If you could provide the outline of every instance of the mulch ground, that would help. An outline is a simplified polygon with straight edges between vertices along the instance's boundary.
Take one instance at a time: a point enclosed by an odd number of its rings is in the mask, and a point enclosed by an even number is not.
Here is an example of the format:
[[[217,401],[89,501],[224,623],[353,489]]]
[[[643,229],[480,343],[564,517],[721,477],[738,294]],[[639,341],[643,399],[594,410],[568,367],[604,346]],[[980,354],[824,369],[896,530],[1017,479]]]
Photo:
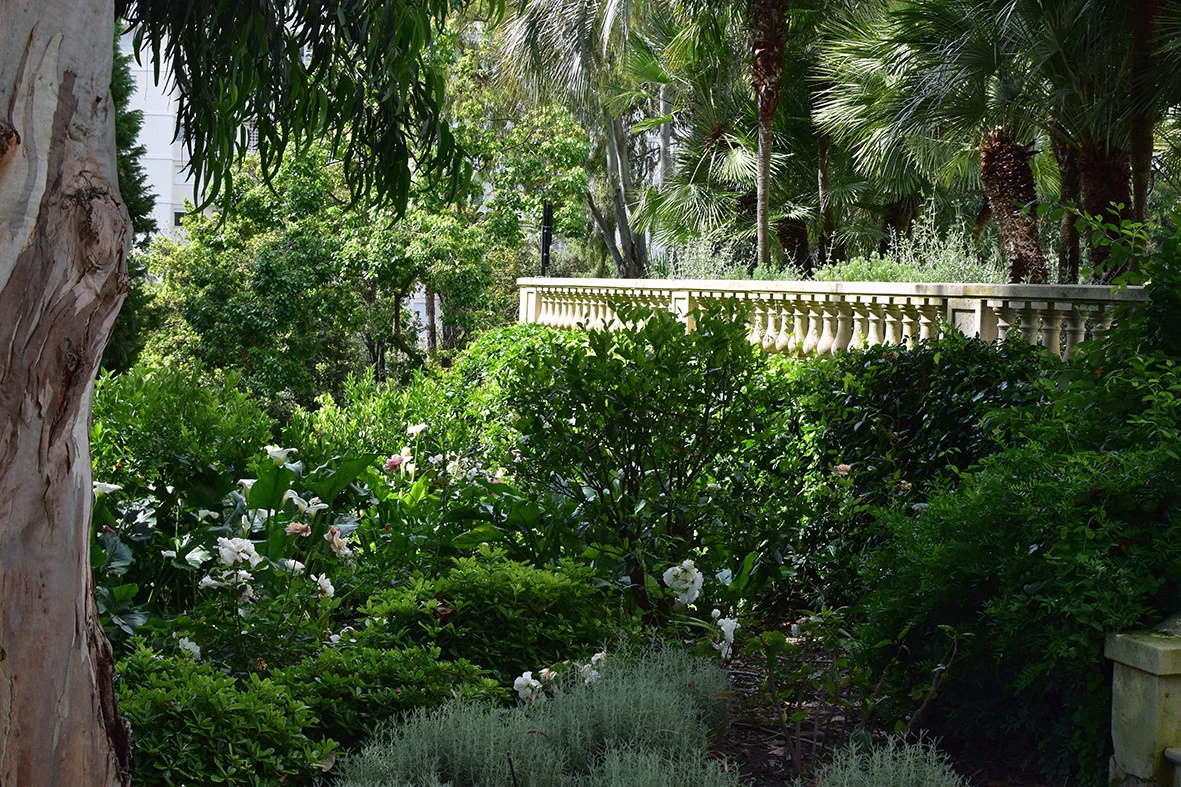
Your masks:
[[[800,782],[807,785],[815,785],[812,775],[817,765],[848,742],[857,725],[848,708],[818,699],[809,705],[810,716],[797,737],[794,730],[784,731],[778,709],[771,704],[764,686],[763,674],[757,664],[737,659],[729,668],[736,695],[728,730],[723,740],[719,741],[711,755],[727,768],[736,768],[744,782],[754,787],[780,787]],[[941,746],[949,755],[956,770],[974,787],[1052,787],[1035,776],[1016,766],[994,760],[988,747],[980,745],[973,747]],[[801,753],[798,770],[792,754],[797,750]],[[874,731],[875,739],[886,737],[883,731]]]

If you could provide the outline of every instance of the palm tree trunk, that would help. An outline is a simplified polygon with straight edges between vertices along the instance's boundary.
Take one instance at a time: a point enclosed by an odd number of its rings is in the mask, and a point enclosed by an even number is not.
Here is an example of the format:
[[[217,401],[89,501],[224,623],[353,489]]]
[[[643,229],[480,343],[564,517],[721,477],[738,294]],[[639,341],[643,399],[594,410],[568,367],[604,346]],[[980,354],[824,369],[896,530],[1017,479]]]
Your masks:
[[[1146,218],[1148,194],[1151,180],[1154,134],[1158,113],[1157,104],[1150,95],[1154,87],[1150,75],[1154,59],[1154,49],[1161,11],[1161,0],[1141,0],[1127,6],[1132,19],[1133,51],[1131,70],[1131,88],[1137,100],[1133,102],[1135,109],[1130,125],[1130,141],[1132,192],[1132,219],[1142,223]]]
[[[822,265],[828,262],[831,254],[830,244],[831,240],[831,214],[829,202],[830,177],[827,154],[828,150],[828,135],[819,131],[816,138],[817,146],[817,185],[818,205],[820,225],[818,235],[818,261]]]
[[[1060,194],[1060,205],[1064,210],[1060,225],[1058,252],[1058,282],[1066,284],[1078,283],[1080,259],[1080,236],[1076,225],[1077,217],[1072,211],[1078,205],[1081,192],[1081,183],[1077,152],[1070,142],[1055,136],[1052,141],[1052,150],[1059,169],[1061,183]]]
[[[662,188],[668,184],[672,174],[672,122],[664,122],[660,127],[658,140],[659,146],[658,186]],[[670,115],[672,111],[671,89],[669,85],[661,85],[659,92],[660,111],[662,118]]]
[[[1131,219],[1132,213],[1131,207],[1130,170],[1127,152],[1110,146],[1105,149],[1090,147],[1080,151],[1078,160],[1083,200],[1083,208],[1086,213],[1101,220],[1106,234],[1112,242],[1120,239],[1120,222]],[[1128,263],[1118,269],[1108,271],[1105,266],[1110,256],[1110,246],[1091,242],[1089,246],[1091,255],[1091,264],[1096,282],[1107,282],[1128,269]]]
[[[1040,284],[1048,282],[1048,267],[1042,251],[1035,213],[1031,209],[1036,201],[1036,193],[1030,160],[1033,154],[1029,146],[1020,144],[1002,126],[996,126],[986,137],[981,146],[981,177],[993,216],[997,224],[1003,251],[1008,266],[1010,282],[1015,283],[1027,282]]]
[[[752,78],[758,113],[758,168],[756,184],[757,200],[756,210],[757,264],[761,267],[769,267],[770,259],[769,219],[770,213],[769,197],[771,159],[774,119],[777,111],[782,83],[786,8],[785,0],[752,0],[750,23],[753,55]]]

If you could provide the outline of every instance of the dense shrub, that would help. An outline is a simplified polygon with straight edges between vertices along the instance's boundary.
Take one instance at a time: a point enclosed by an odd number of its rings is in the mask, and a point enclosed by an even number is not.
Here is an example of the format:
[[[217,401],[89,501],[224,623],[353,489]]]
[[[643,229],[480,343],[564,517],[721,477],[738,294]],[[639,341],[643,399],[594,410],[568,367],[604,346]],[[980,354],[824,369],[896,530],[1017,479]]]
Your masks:
[[[455,698],[471,699],[500,697],[503,691],[484,671],[464,660],[440,661],[438,648],[373,649],[357,645],[347,630],[338,647],[324,648],[315,656],[287,669],[272,672],[272,681],[287,688],[310,707],[318,722],[312,725],[310,734],[327,736],[347,747],[366,737],[378,725],[394,718],[401,712],[420,707],[433,707]]]
[[[257,401],[237,390],[239,376],[231,372],[224,375],[207,375],[198,370],[148,368],[141,365],[117,376],[105,374],[96,383],[91,443],[95,479],[142,491],[154,486],[177,485],[196,491],[206,489],[215,501],[226,491],[210,475],[242,476],[250,457],[271,440],[272,421]]]
[[[1013,448],[989,458],[952,493],[933,496],[926,510],[914,518],[897,515],[889,521],[894,539],[875,559],[871,581],[876,591],[865,600],[871,618],[861,637],[867,645],[888,639],[900,645],[878,653],[897,654],[910,685],[895,685],[898,697],[929,681],[936,665],[952,661],[933,720],[942,731],[988,730],[1010,742],[1036,740],[1044,768],[1059,774],[1078,768],[1086,779],[1099,779],[1106,751],[1110,713],[1109,672],[1103,658],[1104,637],[1108,632],[1154,625],[1181,607],[1181,546],[1174,523],[1181,519],[1181,470],[1169,455],[1175,444],[1145,451],[1053,453],[1038,445]]]
[[[743,471],[744,453],[768,428],[768,398],[761,383],[762,359],[746,338],[746,329],[735,307],[721,304],[696,317],[696,330],[689,333],[673,313],[619,306],[619,319],[635,328],[589,331],[584,345],[546,348],[527,357],[508,385],[508,401],[518,418],[520,459],[513,467],[522,486],[578,501],[580,537],[593,548],[603,574],[628,576],[636,604],[647,611],[655,605],[649,594],[649,581],[656,569],[681,560],[707,545],[717,568],[742,561],[741,544],[747,540],[751,496],[735,494],[729,478]]]
[[[341,784],[350,787],[456,784],[492,787],[512,783],[506,754],[510,753],[517,783],[523,787],[626,784],[630,787],[730,787],[738,784],[737,775],[706,759],[709,732],[725,715],[726,675],[716,666],[675,653],[667,652],[630,661],[610,656],[597,682],[589,686],[569,671],[552,698],[505,712],[472,703],[454,704],[439,710],[419,713],[374,742],[345,765]]]
[[[801,515],[770,540],[791,570],[793,579],[778,590],[794,602],[813,606],[849,603],[860,592],[857,576],[861,561],[886,535],[875,525],[877,509],[920,507],[934,488],[954,484],[958,472],[1004,446],[1004,431],[985,417],[999,408],[1020,409],[1042,402],[1046,394],[1040,378],[1061,366],[1053,357],[1016,339],[993,346],[953,332],[944,337],[920,343],[911,349],[886,345],[842,353],[834,358],[805,361],[785,368],[784,398],[787,415],[782,432],[767,446],[778,452],[761,462],[775,469],[786,488],[796,487]]]
[[[369,621],[358,636],[363,644],[436,644],[448,658],[469,660],[491,670],[509,683],[519,673],[573,657],[585,657],[601,647],[605,639],[615,633],[610,596],[600,589],[590,568],[566,562],[555,568],[541,569],[506,559],[503,554],[484,547],[475,557],[457,559],[451,569],[436,579],[417,575],[402,585],[373,596],[363,610]]]
[[[302,457],[311,462],[327,461],[334,455],[368,451],[390,456],[407,443],[406,427],[420,423],[429,425],[424,437],[437,449],[477,455],[488,461],[504,461],[511,443],[515,440],[504,390],[509,379],[528,363],[529,356],[543,349],[581,342],[579,334],[533,325],[505,327],[485,332],[457,356],[451,368],[433,368],[417,373],[405,387],[375,383],[369,377],[348,380],[342,400],[321,396],[316,410],[296,409],[284,431],[284,443],[299,449]]]
[[[311,785],[331,762],[334,741],[309,737],[305,731],[316,722],[310,709],[291,689],[255,675],[239,681],[185,655],[167,657],[141,646],[119,663],[117,685],[120,710],[132,727],[132,778],[136,784],[151,786],[207,784],[244,785]]]

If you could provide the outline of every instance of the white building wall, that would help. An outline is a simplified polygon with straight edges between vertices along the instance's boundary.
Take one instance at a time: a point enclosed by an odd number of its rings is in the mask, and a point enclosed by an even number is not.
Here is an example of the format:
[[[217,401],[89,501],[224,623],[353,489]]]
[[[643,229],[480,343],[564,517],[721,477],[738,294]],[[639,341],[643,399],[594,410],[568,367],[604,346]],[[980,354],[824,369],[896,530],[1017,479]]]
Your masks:
[[[138,140],[147,149],[143,161],[149,186],[156,195],[156,204],[153,214],[160,232],[175,235],[179,223],[178,216],[185,212],[185,200],[194,201],[193,180],[186,173],[188,158],[182,142],[173,140],[176,130],[177,103],[171,92],[171,80],[167,69],[162,67],[160,85],[155,84],[154,71],[149,57],[145,53],[140,64],[133,58],[129,66],[135,83],[135,92],[129,101],[129,109],[143,112],[143,123]],[[132,35],[123,35],[120,41],[121,52],[134,54]]]

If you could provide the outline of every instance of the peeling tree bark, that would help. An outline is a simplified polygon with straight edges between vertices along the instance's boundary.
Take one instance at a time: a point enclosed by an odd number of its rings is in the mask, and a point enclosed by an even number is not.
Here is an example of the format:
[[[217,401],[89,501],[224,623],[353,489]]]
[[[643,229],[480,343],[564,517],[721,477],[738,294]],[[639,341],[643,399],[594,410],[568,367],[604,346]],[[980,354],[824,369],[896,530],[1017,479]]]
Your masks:
[[[99,362],[128,286],[126,255],[130,242],[128,217],[116,187],[113,108],[109,93],[114,15],[112,2],[77,3],[66,0],[0,0],[0,189],[0,638],[0,785],[126,785],[129,733],[118,712],[112,684],[113,660],[93,603],[89,550],[92,500],[89,437],[92,390]]]

